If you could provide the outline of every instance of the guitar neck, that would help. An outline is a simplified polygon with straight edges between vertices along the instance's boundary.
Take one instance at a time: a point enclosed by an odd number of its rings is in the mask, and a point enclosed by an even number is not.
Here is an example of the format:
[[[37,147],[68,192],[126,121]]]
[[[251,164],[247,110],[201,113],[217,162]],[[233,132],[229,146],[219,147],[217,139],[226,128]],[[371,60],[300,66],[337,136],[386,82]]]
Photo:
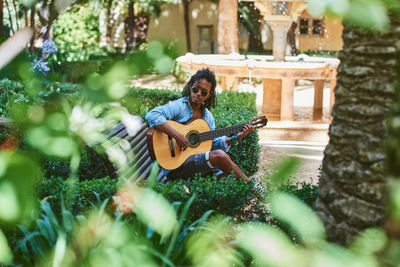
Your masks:
[[[214,130],[200,133],[199,135],[200,137],[200,142],[223,136],[227,136],[230,135],[235,134],[243,130],[243,128],[244,124],[239,124],[241,125],[237,125],[228,127],[221,128]]]

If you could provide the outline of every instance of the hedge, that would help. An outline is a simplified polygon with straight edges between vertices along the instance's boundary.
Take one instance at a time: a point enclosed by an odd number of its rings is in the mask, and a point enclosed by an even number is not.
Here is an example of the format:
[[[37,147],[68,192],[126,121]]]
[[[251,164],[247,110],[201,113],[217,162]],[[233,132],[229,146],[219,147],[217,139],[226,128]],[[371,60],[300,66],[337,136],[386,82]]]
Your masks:
[[[255,196],[250,184],[241,179],[239,180],[229,176],[223,179],[218,179],[215,177],[201,177],[197,176],[192,179],[184,180],[177,180],[165,184],[160,182],[155,185],[153,189],[161,194],[172,203],[175,202],[180,202],[184,203],[195,194],[196,196],[190,208],[190,219],[195,220],[202,216],[206,211],[211,210],[217,213],[232,217],[238,221],[267,221],[267,213],[262,203],[255,200]],[[86,180],[82,181],[77,180],[71,185],[74,193],[71,213],[78,214],[90,209],[94,205],[99,204],[106,199],[110,199],[117,191],[117,180],[106,177],[105,178]],[[65,200],[68,193],[68,180],[60,177],[52,177],[46,179],[42,179],[36,186],[37,195],[39,199],[47,198],[56,214],[60,215],[61,207],[61,199]],[[278,187],[277,191],[286,192],[297,197],[311,207],[316,199],[318,187],[304,183],[298,184],[287,183]],[[267,194],[271,188],[267,187]]]

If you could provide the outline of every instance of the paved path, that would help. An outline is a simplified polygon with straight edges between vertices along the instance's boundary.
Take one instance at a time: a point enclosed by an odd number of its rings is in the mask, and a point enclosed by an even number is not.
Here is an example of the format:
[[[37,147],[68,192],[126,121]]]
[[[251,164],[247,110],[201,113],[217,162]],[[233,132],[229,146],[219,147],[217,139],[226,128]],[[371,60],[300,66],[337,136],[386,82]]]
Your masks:
[[[268,142],[264,141],[259,141],[262,146],[260,157],[260,169],[257,175],[259,178],[264,177],[268,177],[270,176],[275,165],[279,163],[284,157],[295,157],[300,159],[301,164],[293,176],[294,180],[301,182],[305,182],[314,184],[318,184],[318,179],[323,157],[323,153],[327,143],[304,142],[290,141],[272,141]]]

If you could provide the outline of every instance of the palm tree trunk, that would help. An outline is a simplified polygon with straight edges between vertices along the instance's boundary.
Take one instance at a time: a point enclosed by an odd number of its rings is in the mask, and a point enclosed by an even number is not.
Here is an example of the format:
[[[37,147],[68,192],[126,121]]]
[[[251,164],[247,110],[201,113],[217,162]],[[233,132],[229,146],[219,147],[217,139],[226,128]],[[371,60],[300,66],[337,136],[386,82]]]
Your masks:
[[[386,180],[384,174],[384,165],[385,155],[383,147],[383,140],[386,133],[385,126],[395,94],[397,42],[399,38],[395,30],[395,24],[387,34],[374,34],[345,26],[343,33],[344,48],[339,55],[341,62],[338,71],[338,83],[335,89],[335,103],[332,113],[333,118],[329,131],[330,141],[324,153],[318,196],[315,207],[326,227],[328,239],[340,244],[348,244],[354,235],[367,228],[374,226],[381,226],[385,220],[385,192]]]

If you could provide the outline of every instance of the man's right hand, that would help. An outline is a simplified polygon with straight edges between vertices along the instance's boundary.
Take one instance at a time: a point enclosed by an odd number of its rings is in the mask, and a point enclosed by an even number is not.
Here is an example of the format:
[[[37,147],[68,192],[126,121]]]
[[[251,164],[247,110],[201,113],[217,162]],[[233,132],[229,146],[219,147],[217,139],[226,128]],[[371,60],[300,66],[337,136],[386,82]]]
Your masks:
[[[189,142],[185,136],[176,130],[167,123],[164,123],[160,125],[154,127],[154,129],[158,130],[172,137],[176,140],[177,145],[178,145],[180,150],[183,151],[187,149],[189,145]]]
[[[189,143],[186,137],[182,134],[178,132],[177,132],[175,136],[174,137],[176,141],[176,142],[179,147],[181,151],[185,151],[188,148],[189,144]]]

